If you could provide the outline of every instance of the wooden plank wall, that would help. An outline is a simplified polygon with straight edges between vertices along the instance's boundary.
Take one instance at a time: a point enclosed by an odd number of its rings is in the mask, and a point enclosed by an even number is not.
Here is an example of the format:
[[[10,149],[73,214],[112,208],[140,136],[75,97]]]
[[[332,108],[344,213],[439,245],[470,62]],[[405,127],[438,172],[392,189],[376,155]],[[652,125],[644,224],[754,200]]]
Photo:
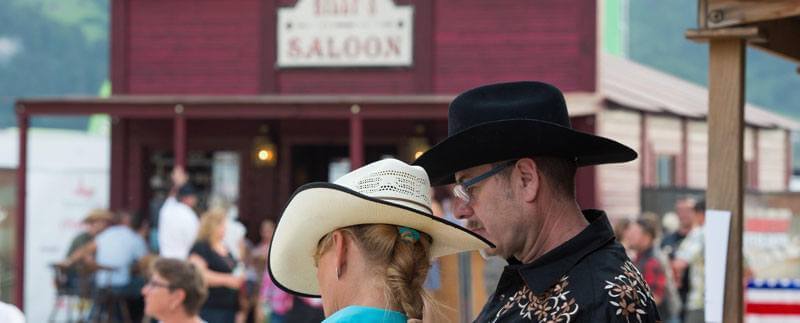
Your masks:
[[[641,117],[638,112],[614,109],[606,109],[598,113],[597,134],[606,137],[616,140],[630,147],[641,154],[637,160],[627,163],[603,165],[597,167],[597,172],[598,206],[606,211],[612,221],[621,217],[627,217],[637,215],[640,211],[640,192],[641,182],[640,169],[642,160],[640,142],[641,131],[640,126]]]
[[[781,129],[760,129],[758,137],[758,151],[759,155],[758,172],[758,186],[759,190],[769,192],[787,190],[786,181],[786,156],[785,142],[786,132]]]
[[[679,118],[674,116],[646,115],[647,121],[647,137],[654,156],[659,155],[672,155],[679,156],[681,153],[681,122]]]
[[[707,133],[708,129],[707,123],[703,121],[689,121],[687,128],[687,186],[690,188],[705,188],[707,184],[707,167],[708,145],[708,137]]]
[[[398,68],[309,68],[279,69],[275,67],[275,9],[296,5],[296,0],[261,1],[257,0],[164,0],[160,1],[122,1],[114,13],[115,30],[112,74],[124,85],[119,94],[246,94],[276,93],[313,94],[353,93],[364,94],[458,93],[475,86],[491,82],[530,79],[548,81],[567,91],[594,91],[596,63],[596,1],[564,0],[557,1],[475,0],[394,0],[399,5],[413,5],[415,9],[415,57],[413,66]]]

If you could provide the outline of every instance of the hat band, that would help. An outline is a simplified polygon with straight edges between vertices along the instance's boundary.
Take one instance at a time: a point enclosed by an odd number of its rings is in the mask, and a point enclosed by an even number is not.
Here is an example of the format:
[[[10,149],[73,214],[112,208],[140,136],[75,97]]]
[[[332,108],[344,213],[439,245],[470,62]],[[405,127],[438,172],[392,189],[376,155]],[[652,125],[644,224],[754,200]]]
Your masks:
[[[428,212],[429,214],[433,214],[433,213],[430,207],[426,206],[426,205],[413,200],[401,198],[393,197],[371,196],[371,197],[382,200],[395,201],[410,203],[422,208]]]

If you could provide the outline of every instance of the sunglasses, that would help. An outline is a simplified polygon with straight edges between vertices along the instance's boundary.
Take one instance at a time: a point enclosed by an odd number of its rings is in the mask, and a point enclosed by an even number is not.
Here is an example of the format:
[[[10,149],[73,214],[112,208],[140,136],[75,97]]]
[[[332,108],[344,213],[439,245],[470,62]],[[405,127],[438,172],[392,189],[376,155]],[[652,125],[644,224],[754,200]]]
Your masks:
[[[158,281],[149,280],[144,286],[149,289],[156,288],[163,288],[171,290],[175,289],[175,287],[170,284],[166,283],[156,282]]]
[[[453,195],[460,199],[466,203],[470,202],[472,199],[470,189],[475,185],[480,182],[500,172],[510,166],[515,164],[518,160],[510,160],[494,166],[490,170],[475,177],[461,182],[457,184],[453,187]]]

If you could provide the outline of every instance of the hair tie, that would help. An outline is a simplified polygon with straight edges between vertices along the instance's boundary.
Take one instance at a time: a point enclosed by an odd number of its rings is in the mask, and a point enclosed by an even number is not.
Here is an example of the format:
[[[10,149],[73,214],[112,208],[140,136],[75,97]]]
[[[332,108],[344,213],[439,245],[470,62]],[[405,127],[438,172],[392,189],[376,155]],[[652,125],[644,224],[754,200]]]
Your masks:
[[[420,237],[420,233],[416,230],[411,228],[400,226],[399,225],[398,230],[399,234],[401,238],[402,239],[413,243],[419,241]]]

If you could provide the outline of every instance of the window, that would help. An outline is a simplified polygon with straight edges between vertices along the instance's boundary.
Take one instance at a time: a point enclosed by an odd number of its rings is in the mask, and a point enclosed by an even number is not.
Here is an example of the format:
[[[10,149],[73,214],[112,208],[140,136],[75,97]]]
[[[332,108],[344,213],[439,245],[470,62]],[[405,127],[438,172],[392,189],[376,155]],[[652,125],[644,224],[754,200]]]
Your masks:
[[[676,156],[672,155],[657,155],[656,160],[656,173],[655,182],[656,186],[663,187],[668,187],[675,186],[676,182],[676,167],[675,169],[676,161]]]

